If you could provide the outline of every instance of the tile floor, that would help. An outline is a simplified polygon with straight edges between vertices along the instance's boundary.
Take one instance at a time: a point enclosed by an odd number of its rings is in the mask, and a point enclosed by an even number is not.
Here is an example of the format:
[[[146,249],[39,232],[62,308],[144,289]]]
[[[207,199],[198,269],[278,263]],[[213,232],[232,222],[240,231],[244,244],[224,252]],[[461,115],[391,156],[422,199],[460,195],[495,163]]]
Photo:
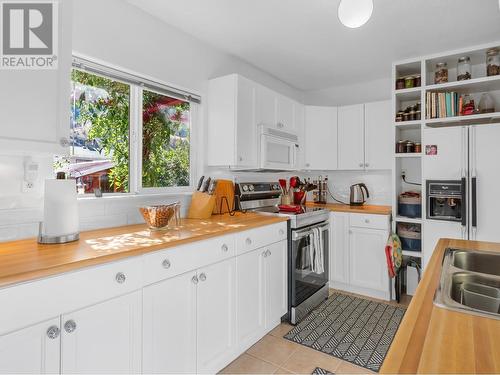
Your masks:
[[[223,374],[311,374],[316,367],[322,368],[336,374],[367,374],[372,372],[364,368],[356,366],[350,363],[309,348],[302,345],[291,342],[282,337],[293,327],[290,324],[282,323],[273,330],[220,372]],[[407,306],[412,298],[404,295],[401,305]],[[335,292],[332,289],[330,293]]]

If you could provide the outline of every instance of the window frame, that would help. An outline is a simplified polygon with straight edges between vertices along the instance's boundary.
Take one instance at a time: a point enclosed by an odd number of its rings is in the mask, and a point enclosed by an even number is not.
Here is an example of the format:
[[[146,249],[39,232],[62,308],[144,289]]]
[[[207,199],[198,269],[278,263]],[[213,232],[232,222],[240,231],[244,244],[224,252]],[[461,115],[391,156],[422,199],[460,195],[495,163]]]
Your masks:
[[[130,98],[129,109],[129,181],[128,192],[120,193],[103,193],[103,197],[124,197],[134,195],[150,195],[167,194],[176,195],[193,192],[197,170],[197,154],[194,146],[197,139],[195,132],[197,120],[198,106],[201,102],[201,96],[183,89],[179,89],[151,77],[143,76],[119,67],[94,59],[74,54],[71,70],[76,69],[90,74],[99,75],[105,78],[121,82],[128,85],[130,89],[129,94]],[[177,97],[190,103],[189,116],[189,186],[156,187],[142,187],[142,132],[143,120],[142,116],[143,90],[151,91],[163,95],[171,97]],[[86,193],[77,196],[83,199],[93,197],[94,193]],[[85,69],[85,64],[91,64],[92,69]],[[148,84],[141,83],[141,79]],[[180,93],[174,96],[172,93]]]

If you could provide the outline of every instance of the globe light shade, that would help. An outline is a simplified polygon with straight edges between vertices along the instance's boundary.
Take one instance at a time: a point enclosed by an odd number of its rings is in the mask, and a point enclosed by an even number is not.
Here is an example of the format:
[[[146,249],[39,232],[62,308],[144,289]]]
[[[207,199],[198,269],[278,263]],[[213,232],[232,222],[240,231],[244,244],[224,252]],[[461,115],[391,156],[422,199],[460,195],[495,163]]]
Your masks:
[[[372,14],[373,10],[373,0],[341,0],[338,9],[338,17],[341,23],[347,27],[352,28],[356,28],[360,27],[366,23],[370,18]]]

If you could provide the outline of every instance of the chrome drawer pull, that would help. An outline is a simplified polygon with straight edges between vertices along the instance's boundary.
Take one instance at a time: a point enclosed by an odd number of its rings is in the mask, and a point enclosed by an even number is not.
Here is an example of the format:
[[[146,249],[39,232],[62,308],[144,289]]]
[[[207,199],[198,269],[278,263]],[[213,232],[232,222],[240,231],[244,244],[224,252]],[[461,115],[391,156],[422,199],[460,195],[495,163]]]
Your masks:
[[[59,327],[54,325],[54,326],[49,327],[47,331],[47,336],[51,339],[56,339],[59,335],[60,331]]]
[[[76,329],[76,322],[75,324],[74,320],[69,320],[64,324],[64,328],[67,333],[71,333],[75,331]]]
[[[124,283],[126,281],[126,277],[124,273],[122,272],[118,272],[115,277],[116,281],[120,284]]]
[[[171,267],[171,264],[169,260],[168,259],[164,259],[166,260],[163,260],[162,264],[163,268],[168,269]]]

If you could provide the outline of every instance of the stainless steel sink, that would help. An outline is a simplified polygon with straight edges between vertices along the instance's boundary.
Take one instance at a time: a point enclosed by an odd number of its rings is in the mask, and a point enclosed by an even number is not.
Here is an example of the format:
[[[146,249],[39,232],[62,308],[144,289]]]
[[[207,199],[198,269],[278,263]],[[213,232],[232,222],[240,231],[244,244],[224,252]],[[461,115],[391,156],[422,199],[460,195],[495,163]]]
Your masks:
[[[494,318],[500,320],[500,254],[481,251],[467,251],[459,249],[446,249],[443,260],[443,265],[440,282],[435,294],[434,303],[439,306],[447,309]]]

